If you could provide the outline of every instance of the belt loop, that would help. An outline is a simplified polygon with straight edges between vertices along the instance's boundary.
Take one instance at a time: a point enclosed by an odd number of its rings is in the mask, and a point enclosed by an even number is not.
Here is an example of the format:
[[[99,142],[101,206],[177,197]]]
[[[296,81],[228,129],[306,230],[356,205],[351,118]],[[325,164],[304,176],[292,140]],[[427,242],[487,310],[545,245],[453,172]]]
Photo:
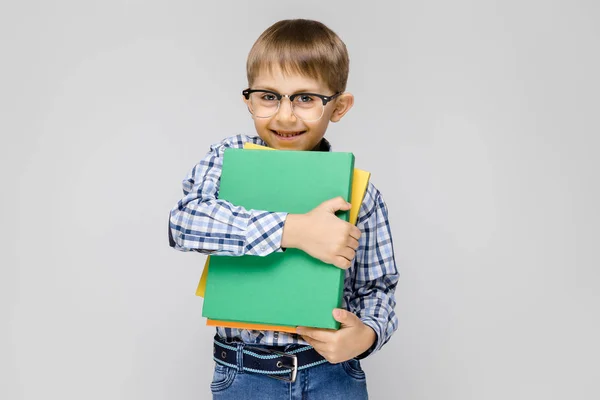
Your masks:
[[[243,371],[243,357],[244,343],[240,342],[237,343],[236,358],[238,373],[242,373]]]

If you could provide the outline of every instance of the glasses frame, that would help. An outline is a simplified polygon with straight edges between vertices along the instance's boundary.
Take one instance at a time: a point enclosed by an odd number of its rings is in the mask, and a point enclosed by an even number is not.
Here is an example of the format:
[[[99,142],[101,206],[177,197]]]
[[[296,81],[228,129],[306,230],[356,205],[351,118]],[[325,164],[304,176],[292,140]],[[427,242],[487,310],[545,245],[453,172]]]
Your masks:
[[[330,96],[323,95],[315,93],[307,92],[303,92],[295,93],[290,95],[286,94],[281,94],[271,90],[261,89],[254,89],[248,88],[242,91],[242,93],[247,101],[250,99],[250,94],[257,92],[268,93],[274,95],[278,100],[278,104],[277,108],[272,115],[265,117],[258,116],[251,112],[250,106],[248,106],[248,109],[251,114],[257,118],[270,118],[277,114],[280,108],[282,98],[286,97],[290,100],[292,113],[299,119],[306,122],[311,122],[319,120],[323,116],[325,107],[329,102],[333,100],[337,97],[343,93],[341,92],[337,92]],[[295,114],[294,109],[293,102],[296,97],[304,95],[315,96],[322,100],[323,107],[321,115],[316,119],[310,120],[306,120],[302,118]]]

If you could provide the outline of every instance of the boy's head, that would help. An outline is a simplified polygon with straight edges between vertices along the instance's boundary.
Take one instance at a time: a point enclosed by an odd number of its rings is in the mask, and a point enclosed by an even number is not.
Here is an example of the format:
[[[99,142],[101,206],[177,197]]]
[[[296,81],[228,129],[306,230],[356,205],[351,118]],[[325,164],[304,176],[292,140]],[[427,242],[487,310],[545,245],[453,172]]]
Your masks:
[[[247,62],[247,73],[249,89],[244,91],[244,100],[253,116],[257,133],[270,147],[291,150],[311,150],[318,146],[326,131],[329,121],[338,122],[353,105],[353,96],[345,91],[349,68],[349,60],[346,46],[336,34],[320,22],[308,20],[297,19],[280,21],[268,28],[257,40],[250,51]]]

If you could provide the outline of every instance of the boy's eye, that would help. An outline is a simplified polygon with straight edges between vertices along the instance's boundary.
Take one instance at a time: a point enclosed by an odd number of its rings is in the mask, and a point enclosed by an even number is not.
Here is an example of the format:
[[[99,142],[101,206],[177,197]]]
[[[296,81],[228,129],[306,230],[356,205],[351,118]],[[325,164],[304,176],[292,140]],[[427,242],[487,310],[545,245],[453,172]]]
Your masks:
[[[262,100],[269,101],[276,101],[277,99],[278,98],[274,95],[270,93],[264,93],[261,98]]]
[[[297,101],[301,103],[308,103],[314,101],[313,97],[309,95],[300,95],[296,98],[296,102]]]

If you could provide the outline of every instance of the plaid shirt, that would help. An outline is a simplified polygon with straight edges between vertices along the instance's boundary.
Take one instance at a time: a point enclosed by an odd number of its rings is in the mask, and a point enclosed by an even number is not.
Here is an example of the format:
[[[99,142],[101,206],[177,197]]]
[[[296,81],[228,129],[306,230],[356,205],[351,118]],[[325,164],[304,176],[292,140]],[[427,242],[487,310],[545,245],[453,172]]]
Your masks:
[[[237,256],[246,255],[264,256],[281,250],[280,246],[284,224],[287,213],[247,210],[218,198],[219,186],[224,150],[228,148],[242,148],[245,142],[267,146],[259,137],[237,135],[212,146],[209,152],[191,171],[182,183],[184,196],[171,211],[169,229],[170,246],[182,251],[195,251],[199,253]],[[365,355],[378,350],[388,341],[399,324],[394,310],[395,304],[394,293],[398,278],[386,205],[379,191],[369,182],[365,196],[358,215],[357,227],[362,231],[355,257],[350,268],[346,270],[342,307],[354,313],[367,325],[375,331],[378,339]],[[291,344],[307,344],[299,335],[280,332],[224,328],[218,327],[218,335],[229,340],[241,340],[247,343],[281,346]],[[332,151],[329,143],[323,138],[320,151]]]

